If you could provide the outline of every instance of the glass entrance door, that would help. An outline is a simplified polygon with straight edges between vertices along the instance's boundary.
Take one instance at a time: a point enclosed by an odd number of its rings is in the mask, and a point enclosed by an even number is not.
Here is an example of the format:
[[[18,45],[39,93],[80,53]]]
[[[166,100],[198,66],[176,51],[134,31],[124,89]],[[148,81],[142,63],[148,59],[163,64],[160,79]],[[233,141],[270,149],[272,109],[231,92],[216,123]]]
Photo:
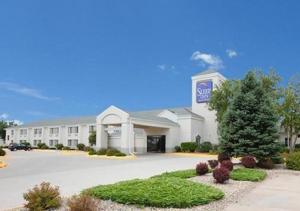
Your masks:
[[[147,136],[147,152],[160,152],[164,153],[165,151],[165,146],[166,140],[165,135],[157,135],[155,136]]]

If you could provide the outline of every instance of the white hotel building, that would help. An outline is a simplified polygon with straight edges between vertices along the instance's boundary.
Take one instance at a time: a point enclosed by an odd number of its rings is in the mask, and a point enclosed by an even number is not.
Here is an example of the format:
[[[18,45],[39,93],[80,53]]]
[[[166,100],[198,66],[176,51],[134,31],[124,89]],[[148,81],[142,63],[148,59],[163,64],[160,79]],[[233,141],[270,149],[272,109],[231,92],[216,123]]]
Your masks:
[[[109,107],[97,116],[90,116],[84,117],[59,119],[35,122],[13,127],[7,129],[5,144],[13,142],[19,143],[23,141],[29,142],[33,147],[40,143],[45,143],[50,147],[55,147],[56,144],[60,143],[75,149],[78,143],[89,145],[88,137],[92,131],[96,131],[96,148],[115,148],[127,154],[133,153],[160,152],[166,152],[173,151],[175,146],[186,141],[194,141],[198,135],[201,137],[201,141],[209,141],[213,143],[218,143],[217,126],[215,112],[208,109],[208,101],[212,90],[222,83],[226,78],[218,72],[212,70],[208,70],[192,76],[192,103],[191,107],[171,108],[133,112],[129,112],[113,106]]]

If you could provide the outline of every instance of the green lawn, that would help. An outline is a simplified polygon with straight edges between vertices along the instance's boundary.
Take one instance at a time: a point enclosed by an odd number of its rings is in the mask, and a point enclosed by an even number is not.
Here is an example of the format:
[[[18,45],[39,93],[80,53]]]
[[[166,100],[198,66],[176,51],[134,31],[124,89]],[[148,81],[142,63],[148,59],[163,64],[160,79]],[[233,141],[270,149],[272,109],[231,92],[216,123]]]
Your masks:
[[[161,176],[143,180],[138,179],[121,182],[109,185],[102,185],[86,190],[85,193],[94,197],[106,200],[110,200],[124,204],[132,204],[141,206],[164,207],[183,208],[206,204],[212,201],[223,198],[224,194],[221,190],[210,186],[175,177]],[[178,177],[185,177],[192,174],[186,174],[177,173],[174,175],[181,175]]]
[[[154,176],[151,178],[160,177],[174,177],[179,178],[186,179],[197,176],[196,174],[196,170],[194,169],[188,169],[186,170],[181,170],[169,172],[166,172],[162,174]]]
[[[240,169],[235,169],[231,172],[230,177],[230,179],[234,180],[245,181],[251,181],[255,182],[264,180],[265,179],[267,175],[265,171],[256,169],[242,168],[238,168]]]

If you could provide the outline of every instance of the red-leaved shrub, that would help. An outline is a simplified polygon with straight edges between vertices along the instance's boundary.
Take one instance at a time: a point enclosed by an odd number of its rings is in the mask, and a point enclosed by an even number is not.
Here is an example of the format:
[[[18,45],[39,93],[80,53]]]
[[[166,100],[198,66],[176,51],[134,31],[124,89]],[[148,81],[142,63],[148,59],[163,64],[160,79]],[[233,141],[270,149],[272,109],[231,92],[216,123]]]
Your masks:
[[[208,169],[209,171],[208,166],[206,163],[199,162],[201,163],[197,164],[196,169],[197,176],[198,175],[203,175],[207,173],[208,173]]]
[[[231,158],[229,154],[224,152],[220,153],[218,155],[218,160],[220,163],[225,160],[230,160]]]
[[[242,156],[241,163],[242,165],[247,168],[254,168],[256,165],[256,161],[254,157],[252,156],[244,156],[243,158]]]
[[[208,160],[208,163],[211,168],[211,169],[215,169],[218,165],[218,160]]]
[[[233,162],[232,164],[231,160],[225,160],[221,162],[221,167],[223,167],[229,170],[230,171],[234,170],[233,169]]]
[[[229,180],[229,173],[230,173],[228,169],[223,167],[219,167],[221,168],[217,168],[213,170],[213,176],[217,183],[223,183],[228,180]]]
[[[273,169],[274,167],[273,161],[269,158],[264,159],[260,160],[259,161],[257,164],[260,168],[269,169]]]

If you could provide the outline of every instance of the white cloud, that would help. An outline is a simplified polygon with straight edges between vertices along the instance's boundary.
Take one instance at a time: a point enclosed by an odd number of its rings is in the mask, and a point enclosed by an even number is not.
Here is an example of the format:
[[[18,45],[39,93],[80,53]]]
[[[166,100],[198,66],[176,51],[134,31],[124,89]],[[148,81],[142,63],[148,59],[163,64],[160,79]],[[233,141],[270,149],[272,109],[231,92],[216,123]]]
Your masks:
[[[179,73],[176,69],[175,65],[171,65],[161,64],[156,66],[158,67],[157,68],[162,71],[165,72],[169,72],[175,74],[179,74]]]
[[[226,52],[228,56],[228,57],[232,58],[237,56],[238,54],[235,50],[229,49],[227,49]]]
[[[0,115],[0,119],[6,119],[10,116],[6,113],[4,113]]]
[[[18,84],[7,82],[0,82],[0,88],[23,95],[39,99],[44,100],[57,100],[60,98],[53,97],[49,97],[44,95],[38,90],[22,86]]]
[[[214,69],[216,70],[224,68],[223,62],[221,58],[218,56],[210,54],[204,53],[199,52],[201,51],[197,51],[192,54],[191,60],[195,61],[199,61],[203,66],[208,66],[209,69]]]

